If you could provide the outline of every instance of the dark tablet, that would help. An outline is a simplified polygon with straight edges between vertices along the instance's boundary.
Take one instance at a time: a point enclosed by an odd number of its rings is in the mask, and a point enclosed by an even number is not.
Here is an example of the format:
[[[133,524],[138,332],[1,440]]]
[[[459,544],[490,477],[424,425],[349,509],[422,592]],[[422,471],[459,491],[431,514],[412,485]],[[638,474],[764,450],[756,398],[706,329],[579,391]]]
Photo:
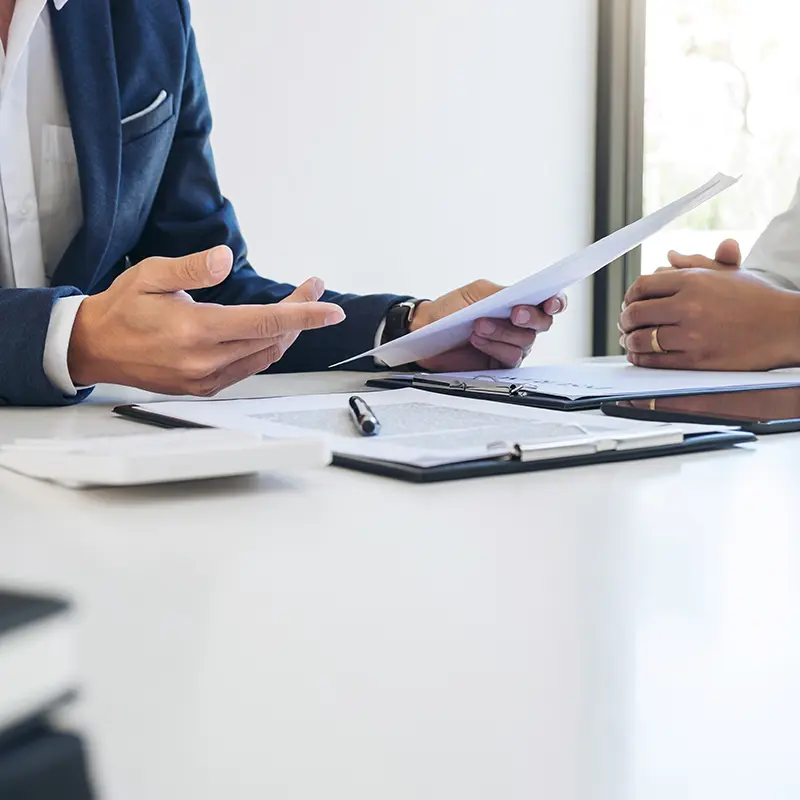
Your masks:
[[[659,396],[616,401],[604,403],[601,408],[606,415],[652,421],[677,422],[735,426],[752,433],[763,434],[800,431],[800,387],[752,390],[677,396]]]

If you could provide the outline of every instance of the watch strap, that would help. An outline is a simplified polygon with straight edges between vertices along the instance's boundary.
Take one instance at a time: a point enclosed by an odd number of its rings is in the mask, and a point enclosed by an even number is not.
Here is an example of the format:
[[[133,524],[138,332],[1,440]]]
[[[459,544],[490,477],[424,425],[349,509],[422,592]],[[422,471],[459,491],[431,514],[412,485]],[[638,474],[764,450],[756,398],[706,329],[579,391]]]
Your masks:
[[[400,338],[408,334],[410,330],[410,326],[417,308],[422,302],[428,302],[424,299],[411,299],[397,303],[389,308],[385,319],[385,323],[383,333],[381,340],[381,344],[385,344]]]

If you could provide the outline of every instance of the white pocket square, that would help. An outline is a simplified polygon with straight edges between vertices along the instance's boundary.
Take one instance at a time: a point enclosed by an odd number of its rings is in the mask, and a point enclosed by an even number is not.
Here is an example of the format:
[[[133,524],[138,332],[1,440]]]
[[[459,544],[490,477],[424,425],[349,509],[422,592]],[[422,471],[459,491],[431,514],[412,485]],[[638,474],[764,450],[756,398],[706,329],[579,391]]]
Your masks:
[[[146,108],[123,119],[121,124],[124,125],[146,116],[159,108],[168,98],[168,93],[164,90],[162,90],[156,99]]]

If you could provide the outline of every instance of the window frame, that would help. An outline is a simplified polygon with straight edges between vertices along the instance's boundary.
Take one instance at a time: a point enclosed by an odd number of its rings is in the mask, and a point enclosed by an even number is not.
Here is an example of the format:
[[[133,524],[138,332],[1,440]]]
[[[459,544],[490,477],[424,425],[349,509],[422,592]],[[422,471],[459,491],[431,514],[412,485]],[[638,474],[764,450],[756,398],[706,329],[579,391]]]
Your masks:
[[[596,127],[595,198],[594,241],[598,240],[642,217],[643,213],[645,78],[646,0],[598,0],[597,116]],[[637,248],[595,275],[593,282],[592,354],[596,356],[619,355],[624,352],[619,345],[618,318],[625,292],[641,273],[641,250]]]

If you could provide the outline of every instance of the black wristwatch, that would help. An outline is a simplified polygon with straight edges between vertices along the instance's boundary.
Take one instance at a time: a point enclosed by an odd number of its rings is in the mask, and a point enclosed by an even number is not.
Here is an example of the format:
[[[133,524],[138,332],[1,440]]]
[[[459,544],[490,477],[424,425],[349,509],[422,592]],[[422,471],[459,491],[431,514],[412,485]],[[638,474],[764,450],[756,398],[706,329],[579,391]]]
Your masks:
[[[385,324],[381,340],[381,344],[385,344],[408,334],[410,330],[411,323],[417,308],[420,304],[427,301],[423,299],[414,299],[401,302],[391,306],[386,315]]]

